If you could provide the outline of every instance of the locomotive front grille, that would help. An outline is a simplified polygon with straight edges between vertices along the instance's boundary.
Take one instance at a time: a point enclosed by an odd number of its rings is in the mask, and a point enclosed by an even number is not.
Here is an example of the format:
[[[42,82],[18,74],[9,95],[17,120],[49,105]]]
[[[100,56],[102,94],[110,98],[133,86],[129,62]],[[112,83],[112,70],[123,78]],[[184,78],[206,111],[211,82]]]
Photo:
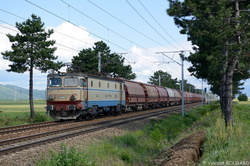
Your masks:
[[[74,105],[69,105],[68,108],[68,110],[76,110],[76,106]]]
[[[53,110],[53,105],[47,105],[46,108],[48,110]]]

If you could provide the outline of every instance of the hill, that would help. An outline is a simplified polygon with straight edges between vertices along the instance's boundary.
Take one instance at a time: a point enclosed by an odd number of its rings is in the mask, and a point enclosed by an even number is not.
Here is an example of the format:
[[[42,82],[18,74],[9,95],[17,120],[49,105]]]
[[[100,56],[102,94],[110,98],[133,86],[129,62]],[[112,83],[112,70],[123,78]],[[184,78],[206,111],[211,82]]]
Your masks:
[[[29,98],[29,90],[24,88],[19,87],[14,85],[4,85],[0,84],[0,101],[9,100],[14,100],[12,101],[21,100],[28,100]],[[34,100],[45,100],[45,90],[35,90],[34,88],[33,92],[33,96]]]

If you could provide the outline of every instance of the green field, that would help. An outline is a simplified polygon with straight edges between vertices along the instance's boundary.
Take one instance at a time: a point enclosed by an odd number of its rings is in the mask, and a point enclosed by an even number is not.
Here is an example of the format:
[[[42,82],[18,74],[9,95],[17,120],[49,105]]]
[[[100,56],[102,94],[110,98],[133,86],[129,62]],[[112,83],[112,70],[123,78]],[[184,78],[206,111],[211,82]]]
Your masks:
[[[238,104],[241,104],[246,105],[244,104],[250,105],[250,101],[234,101]]]
[[[46,108],[45,110],[46,103],[44,100],[40,100],[38,101],[34,101],[34,105],[36,117],[35,121],[30,119],[30,114],[29,101],[5,102],[0,102],[0,127],[4,127],[14,125],[26,124],[29,123],[41,121],[50,120],[46,115]]]
[[[29,113],[30,111],[29,107],[29,103],[28,101],[25,101],[21,102],[0,102],[0,111],[2,114],[0,115],[11,115],[17,113]],[[37,112],[43,112],[47,111],[45,109],[46,104],[45,101],[40,101],[40,100],[38,101],[34,101],[34,105],[36,113]]]

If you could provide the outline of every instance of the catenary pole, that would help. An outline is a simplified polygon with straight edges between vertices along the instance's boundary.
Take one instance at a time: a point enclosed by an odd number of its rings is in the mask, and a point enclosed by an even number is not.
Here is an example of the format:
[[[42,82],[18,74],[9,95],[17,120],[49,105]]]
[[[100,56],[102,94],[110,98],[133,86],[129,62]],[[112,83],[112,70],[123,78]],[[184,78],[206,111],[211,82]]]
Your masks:
[[[98,52],[98,72],[101,73],[101,52]]]
[[[184,104],[185,106],[184,99],[185,98],[184,91],[184,52],[187,51],[191,51],[189,50],[181,50],[183,51],[179,51],[163,52],[156,52],[156,54],[161,54],[165,56],[171,60],[172,61],[176,63],[181,66],[182,75],[181,73],[182,81],[181,83],[182,87],[181,89],[182,93],[182,117],[184,117],[185,109]],[[167,54],[169,53],[180,53],[181,59],[181,63],[178,62],[166,55]]]
[[[184,61],[183,63],[184,59],[183,50],[181,53],[182,55],[181,60],[182,74],[182,117],[184,117]]]

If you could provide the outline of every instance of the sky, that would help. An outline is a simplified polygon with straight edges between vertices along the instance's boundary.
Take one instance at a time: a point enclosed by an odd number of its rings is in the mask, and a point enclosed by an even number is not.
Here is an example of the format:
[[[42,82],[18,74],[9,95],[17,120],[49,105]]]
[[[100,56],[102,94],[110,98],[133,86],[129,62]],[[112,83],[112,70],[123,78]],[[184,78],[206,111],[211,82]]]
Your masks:
[[[16,22],[20,23],[31,17],[31,13],[40,17],[46,29],[54,29],[54,32],[49,39],[57,40],[54,46],[58,48],[55,53],[59,60],[65,63],[70,62],[73,56],[77,56],[80,50],[93,47],[95,42],[99,41],[103,41],[109,46],[111,51],[120,54],[126,59],[125,64],[131,65],[133,71],[138,77],[134,80],[146,83],[149,81],[149,77],[159,70],[170,73],[173,78],[181,79],[181,67],[178,63],[181,63],[178,51],[185,51],[185,56],[188,56],[192,48],[191,42],[187,41],[187,36],[179,33],[179,29],[174,23],[173,18],[167,15],[166,10],[169,7],[168,0],[162,0],[155,1],[149,0],[107,0],[103,1],[97,0],[14,0],[10,1],[2,1],[0,9],[0,53],[11,49],[11,44],[6,36],[7,33],[14,35],[19,32],[15,27]],[[5,71],[11,62],[5,60],[0,54],[0,84],[11,84],[26,88],[29,88],[29,73],[27,72],[22,74]],[[46,89],[46,77],[48,73],[42,73],[39,71],[35,71],[34,76],[34,89],[42,90]],[[202,88],[202,81],[190,75],[187,69],[191,64],[184,61],[184,79],[198,88]],[[248,79],[245,84],[245,89],[243,92],[250,96],[250,82]],[[209,89],[209,85],[204,82],[203,87]],[[175,59],[176,63],[168,58]],[[61,71],[65,71],[64,67]],[[165,52],[164,54],[158,52]]]

